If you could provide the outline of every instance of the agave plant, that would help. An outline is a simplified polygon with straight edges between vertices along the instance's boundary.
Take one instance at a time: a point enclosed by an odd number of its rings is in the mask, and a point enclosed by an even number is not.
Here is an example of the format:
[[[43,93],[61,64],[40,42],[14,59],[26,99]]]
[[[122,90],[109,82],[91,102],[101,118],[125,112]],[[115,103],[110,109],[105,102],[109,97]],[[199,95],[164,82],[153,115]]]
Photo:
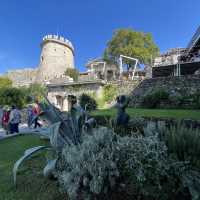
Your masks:
[[[24,154],[14,165],[13,172],[14,182],[16,185],[16,178],[19,167],[23,162],[34,154],[40,151],[48,150],[56,152],[56,156],[53,160],[49,160],[46,166],[43,171],[44,177],[48,177],[52,176],[54,170],[57,162],[59,153],[61,153],[64,146],[69,145],[75,145],[79,144],[81,139],[81,135],[83,131],[88,130],[88,126],[94,121],[88,118],[87,114],[83,110],[76,108],[71,112],[62,112],[50,103],[46,97],[46,103],[41,103],[40,106],[43,112],[41,113],[40,117],[44,119],[49,122],[50,126],[44,131],[39,131],[36,135],[47,137],[50,141],[51,146],[40,146],[31,148],[26,150]]]

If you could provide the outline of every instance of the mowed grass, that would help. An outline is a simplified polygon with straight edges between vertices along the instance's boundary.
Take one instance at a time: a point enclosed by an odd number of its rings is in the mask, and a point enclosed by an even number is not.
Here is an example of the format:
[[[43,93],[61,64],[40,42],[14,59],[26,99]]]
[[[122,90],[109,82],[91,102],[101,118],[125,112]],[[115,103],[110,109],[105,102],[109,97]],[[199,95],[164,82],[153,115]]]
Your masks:
[[[25,136],[19,136],[12,138],[5,139],[0,141],[0,200],[57,200],[61,200],[67,199],[60,194],[57,186],[57,182],[48,180],[43,177],[42,171],[46,163],[46,159],[44,153],[40,153],[25,162],[20,168],[19,173],[17,177],[17,187],[14,186],[13,182],[12,173],[12,169],[15,162],[17,160],[21,157],[26,149],[36,146],[47,144],[47,142],[41,140],[36,136],[29,135]]]
[[[127,113],[132,117],[150,117],[165,118],[184,119],[189,119],[200,120],[200,110],[195,110],[169,109],[141,109],[131,108],[127,108]],[[113,108],[112,109],[98,110],[93,112],[92,115],[95,116],[108,116],[112,117],[116,116],[117,110]]]

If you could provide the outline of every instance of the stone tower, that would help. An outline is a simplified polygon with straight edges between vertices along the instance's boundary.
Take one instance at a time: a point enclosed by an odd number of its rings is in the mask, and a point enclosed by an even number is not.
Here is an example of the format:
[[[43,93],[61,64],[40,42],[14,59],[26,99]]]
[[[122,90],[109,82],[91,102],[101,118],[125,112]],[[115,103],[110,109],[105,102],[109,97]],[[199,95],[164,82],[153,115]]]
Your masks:
[[[43,40],[41,44],[41,51],[40,62],[38,72],[36,79],[36,82],[40,83],[44,83],[49,81],[52,79],[62,77],[67,68],[74,68],[74,49],[72,43],[68,40],[63,37],[62,37],[55,35],[48,35],[43,38]]]

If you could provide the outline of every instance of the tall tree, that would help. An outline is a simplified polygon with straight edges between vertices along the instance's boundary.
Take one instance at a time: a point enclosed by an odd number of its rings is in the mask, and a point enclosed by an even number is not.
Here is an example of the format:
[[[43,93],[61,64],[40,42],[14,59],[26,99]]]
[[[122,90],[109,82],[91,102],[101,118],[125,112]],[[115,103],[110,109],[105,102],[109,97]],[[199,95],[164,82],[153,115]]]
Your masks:
[[[106,61],[110,61],[115,63],[118,61],[119,57],[121,54],[139,59],[140,64],[144,64],[148,65],[151,64],[152,59],[159,54],[159,49],[153,40],[152,35],[149,33],[139,32],[132,29],[120,29],[116,31],[115,31],[111,40],[107,43],[107,47],[104,52],[104,58]],[[129,65],[129,68],[132,62],[131,62],[125,59],[125,63]]]

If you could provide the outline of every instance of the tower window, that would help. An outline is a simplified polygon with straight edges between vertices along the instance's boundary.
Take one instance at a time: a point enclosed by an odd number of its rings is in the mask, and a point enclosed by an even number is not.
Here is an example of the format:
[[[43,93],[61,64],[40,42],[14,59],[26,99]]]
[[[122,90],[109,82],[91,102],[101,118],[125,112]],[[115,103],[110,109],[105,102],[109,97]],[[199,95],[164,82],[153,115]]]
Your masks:
[[[41,59],[42,63],[44,59],[42,55]]]

